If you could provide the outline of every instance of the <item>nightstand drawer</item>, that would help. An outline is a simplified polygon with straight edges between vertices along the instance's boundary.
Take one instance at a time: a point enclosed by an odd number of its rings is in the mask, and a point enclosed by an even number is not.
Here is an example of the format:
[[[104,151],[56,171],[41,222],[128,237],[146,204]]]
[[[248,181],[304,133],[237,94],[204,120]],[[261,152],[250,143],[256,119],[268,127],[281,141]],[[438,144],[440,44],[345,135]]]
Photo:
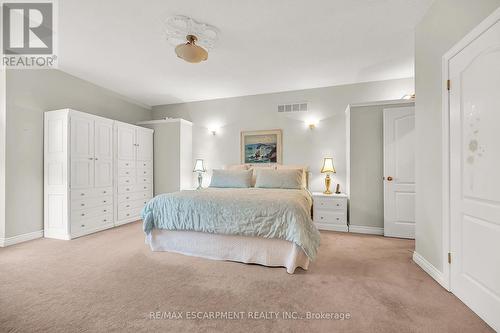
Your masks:
[[[338,212],[319,210],[315,210],[314,213],[314,222],[316,223],[327,224],[334,224],[345,225],[347,224],[345,212]]]
[[[345,210],[347,207],[347,201],[345,198],[323,197],[315,197],[314,200],[314,206],[316,209],[327,210]]]

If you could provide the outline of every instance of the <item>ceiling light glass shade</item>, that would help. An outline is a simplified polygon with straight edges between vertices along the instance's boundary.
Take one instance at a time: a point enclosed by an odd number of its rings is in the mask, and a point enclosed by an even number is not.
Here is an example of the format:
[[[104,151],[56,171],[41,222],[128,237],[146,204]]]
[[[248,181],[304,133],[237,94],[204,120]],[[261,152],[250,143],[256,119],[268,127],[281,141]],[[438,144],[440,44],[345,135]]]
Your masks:
[[[334,167],[333,160],[332,158],[324,158],[324,163],[322,169],[321,168],[321,173],[336,173],[336,171]]]
[[[208,52],[203,48],[195,44],[197,39],[195,35],[191,35],[186,36],[188,43],[178,45],[175,49],[175,52],[179,58],[191,63],[198,63],[202,61],[206,61],[208,58]]]
[[[204,160],[202,159],[196,159],[195,167],[194,168],[193,172],[206,172],[206,170],[204,164]]]

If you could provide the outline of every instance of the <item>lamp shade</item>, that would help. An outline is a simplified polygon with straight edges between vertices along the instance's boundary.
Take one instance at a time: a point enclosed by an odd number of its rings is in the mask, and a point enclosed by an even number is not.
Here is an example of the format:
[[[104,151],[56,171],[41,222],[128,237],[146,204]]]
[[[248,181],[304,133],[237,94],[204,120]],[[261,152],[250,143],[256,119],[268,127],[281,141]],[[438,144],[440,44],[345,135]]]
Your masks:
[[[193,172],[206,172],[203,159],[196,159],[195,167],[194,168]]]
[[[186,37],[188,41],[187,43],[178,45],[175,49],[175,52],[179,58],[191,63],[198,63],[204,61],[208,59],[208,52],[203,48],[197,45],[196,44],[197,38],[193,35],[189,35]]]
[[[324,158],[324,161],[323,166],[321,170],[321,173],[336,173],[333,162],[333,158]]]

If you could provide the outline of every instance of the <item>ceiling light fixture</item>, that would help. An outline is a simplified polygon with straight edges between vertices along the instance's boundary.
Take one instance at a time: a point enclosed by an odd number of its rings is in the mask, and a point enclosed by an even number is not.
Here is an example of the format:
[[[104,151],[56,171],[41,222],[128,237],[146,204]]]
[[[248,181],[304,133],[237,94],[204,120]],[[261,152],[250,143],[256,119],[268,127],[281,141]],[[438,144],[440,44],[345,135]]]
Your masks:
[[[202,61],[206,61],[208,58],[208,53],[203,47],[196,45],[197,37],[193,35],[186,35],[187,43],[176,46],[175,51],[178,57],[188,62],[193,63],[198,63]]]
[[[218,29],[207,24],[198,22],[191,18],[180,15],[179,15],[168,18],[165,22],[166,39],[171,45],[175,46],[175,52],[179,58],[191,63],[198,63],[208,59],[208,53],[214,46],[218,38]]]

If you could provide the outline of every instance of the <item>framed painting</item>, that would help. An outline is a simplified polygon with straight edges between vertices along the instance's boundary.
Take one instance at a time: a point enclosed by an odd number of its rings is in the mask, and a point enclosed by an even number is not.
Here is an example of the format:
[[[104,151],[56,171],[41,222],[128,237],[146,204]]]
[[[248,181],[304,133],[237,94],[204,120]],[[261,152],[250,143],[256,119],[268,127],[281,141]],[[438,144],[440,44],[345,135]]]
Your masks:
[[[250,131],[241,131],[241,163],[247,164],[268,163],[275,163],[282,164],[282,131],[278,129],[276,130]]]

